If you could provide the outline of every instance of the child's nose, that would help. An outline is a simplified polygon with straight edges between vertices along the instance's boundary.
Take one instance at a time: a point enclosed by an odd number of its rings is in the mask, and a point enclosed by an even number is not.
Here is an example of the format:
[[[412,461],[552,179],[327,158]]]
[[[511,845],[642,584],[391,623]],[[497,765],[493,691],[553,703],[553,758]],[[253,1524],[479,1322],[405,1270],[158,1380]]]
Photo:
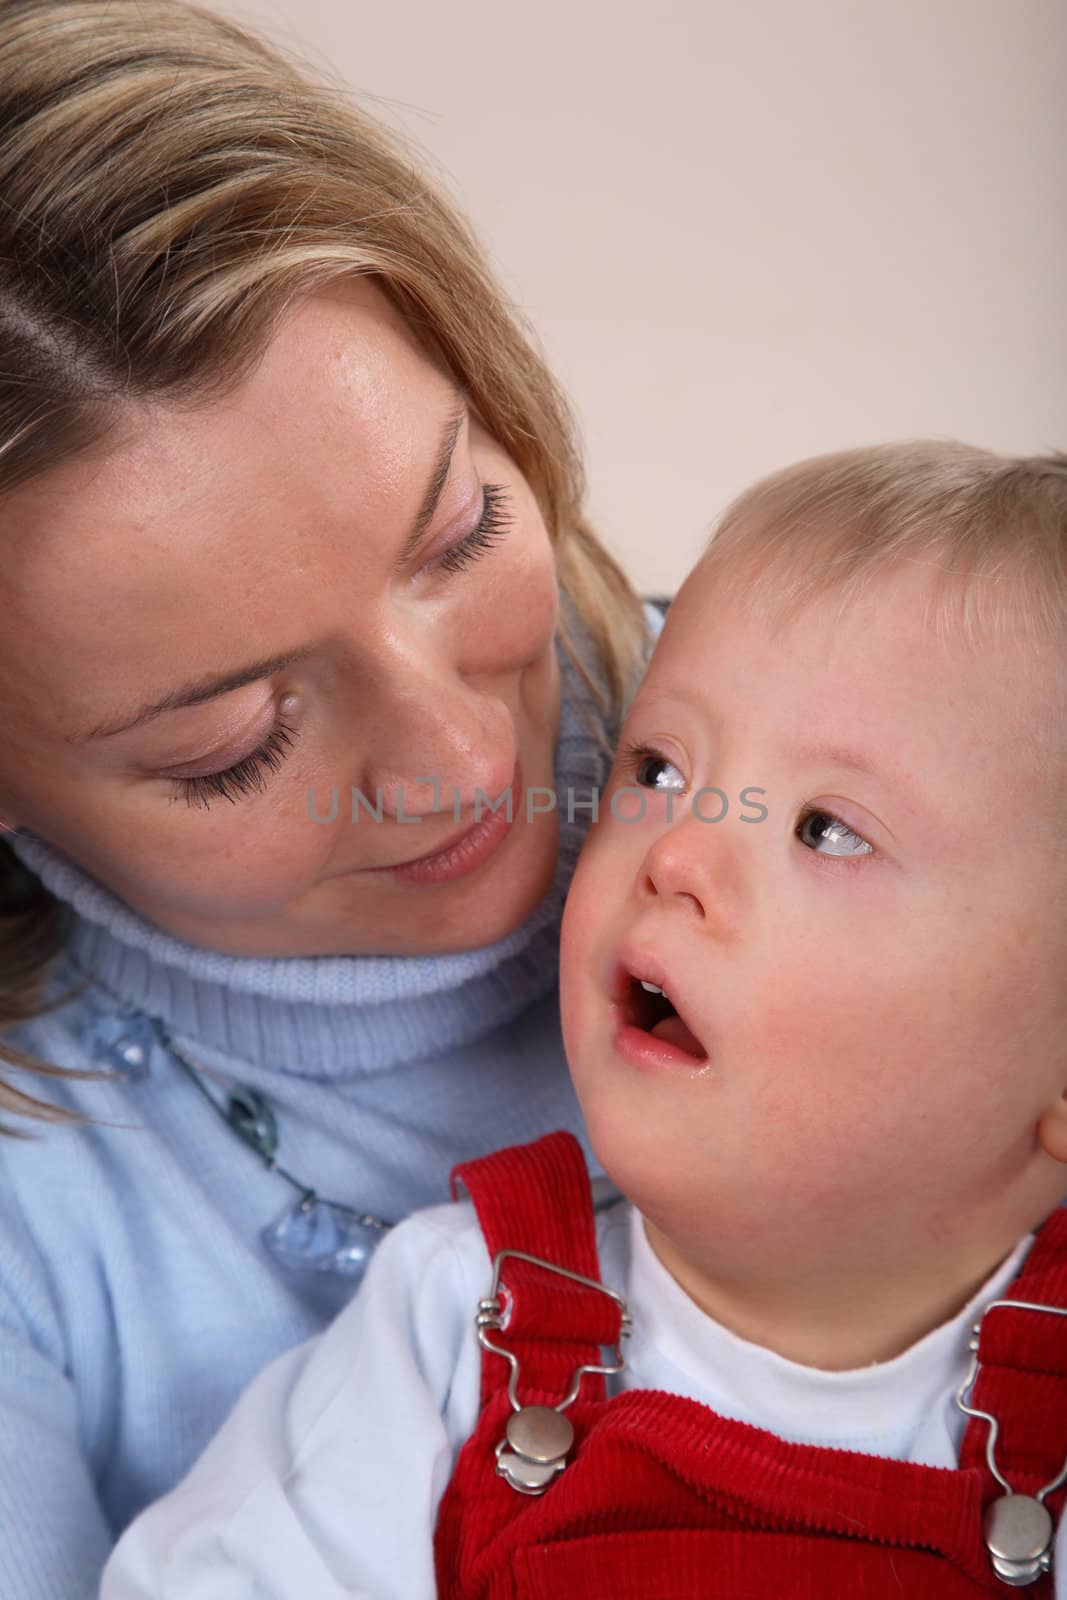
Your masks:
[[[638,891],[643,899],[669,899],[677,902],[696,917],[705,918],[704,903],[694,889],[688,869],[677,850],[667,850],[662,841],[648,851],[638,879]]]
[[[723,936],[736,931],[741,912],[740,868],[733,845],[712,840],[712,827],[691,820],[666,831],[650,846],[639,869],[637,886],[639,899],[647,903],[654,900],[668,902],[681,912],[699,921]]]

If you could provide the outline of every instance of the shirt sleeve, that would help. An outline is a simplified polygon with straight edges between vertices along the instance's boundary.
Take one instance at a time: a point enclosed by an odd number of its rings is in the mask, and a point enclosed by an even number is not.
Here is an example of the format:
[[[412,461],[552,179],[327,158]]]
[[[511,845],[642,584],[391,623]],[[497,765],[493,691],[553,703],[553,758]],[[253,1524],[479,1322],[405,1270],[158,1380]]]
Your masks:
[[[0,1592],[6,1600],[93,1600],[112,1541],[83,1448],[75,1389],[67,1371],[65,1341],[47,1270],[21,1215],[18,1203],[0,1168]]]
[[[485,1247],[464,1205],[420,1214],[397,1227],[379,1248],[358,1294],[325,1333],[271,1364],[249,1387],[212,1443],[178,1488],[141,1514],[123,1536],[105,1572],[99,1600],[318,1600],[434,1600],[433,1526],[458,1445],[475,1424],[478,1400],[478,1352],[473,1323],[477,1300],[486,1290],[489,1270]]]

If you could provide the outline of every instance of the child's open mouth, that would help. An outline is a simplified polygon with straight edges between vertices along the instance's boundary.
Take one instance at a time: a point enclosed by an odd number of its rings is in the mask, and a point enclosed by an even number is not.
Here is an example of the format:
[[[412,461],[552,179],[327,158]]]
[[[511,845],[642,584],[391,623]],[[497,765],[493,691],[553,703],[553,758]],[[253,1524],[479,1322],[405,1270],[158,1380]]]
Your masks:
[[[642,976],[625,966],[619,970],[615,987],[617,1012],[621,1026],[616,1042],[626,1055],[640,1054],[642,1059],[692,1067],[707,1064],[708,1054],[664,988],[650,978]]]

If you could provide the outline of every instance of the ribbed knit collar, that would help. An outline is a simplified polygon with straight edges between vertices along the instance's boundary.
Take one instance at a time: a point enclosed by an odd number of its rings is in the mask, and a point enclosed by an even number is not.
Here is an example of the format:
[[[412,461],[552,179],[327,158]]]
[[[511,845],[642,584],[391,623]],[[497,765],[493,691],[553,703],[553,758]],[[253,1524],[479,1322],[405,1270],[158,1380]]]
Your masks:
[[[558,967],[558,931],[564,898],[589,820],[587,809],[561,807],[559,860],[551,889],[526,922],[492,945],[448,955],[261,958],[215,952],[180,939],[138,914],[51,844],[23,831],[8,839],[16,855],[72,913],[66,955],[79,973],[89,974],[116,1006],[160,1020],[187,1046],[314,1078],[352,1077],[465,1046],[517,1017],[556,985]],[[600,721],[572,663],[560,649],[563,692],[555,774],[558,795],[582,798],[604,781],[608,755],[596,732]]]

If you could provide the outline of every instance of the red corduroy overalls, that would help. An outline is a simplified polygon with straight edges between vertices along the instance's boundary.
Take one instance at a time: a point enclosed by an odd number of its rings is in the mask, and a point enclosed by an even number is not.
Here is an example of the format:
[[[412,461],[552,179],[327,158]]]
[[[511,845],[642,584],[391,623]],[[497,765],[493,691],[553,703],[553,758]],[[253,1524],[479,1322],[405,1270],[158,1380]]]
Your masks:
[[[442,1500],[434,1539],[440,1600],[747,1600],[954,1600],[1011,1591],[993,1571],[983,1538],[983,1511],[1003,1493],[986,1464],[987,1422],[969,1421],[957,1470],[931,1468],[839,1450],[790,1444],[761,1429],[722,1417],[700,1403],[659,1391],[631,1390],[607,1400],[602,1377],[584,1376],[579,1396],[566,1411],[576,1435],[566,1466],[539,1498],[518,1493],[497,1471],[496,1451],[513,1411],[506,1391],[510,1367],[500,1355],[483,1355],[481,1415]],[[1067,1453],[1067,1318],[1004,1308],[987,1314],[982,1324],[978,1375],[969,1402],[999,1418],[996,1464],[1015,1492],[1033,1494],[1057,1476]],[[599,1281],[593,1210],[582,1153],[570,1134],[556,1134],[455,1169],[473,1199],[492,1260],[500,1250],[520,1250]],[[578,1366],[602,1362],[601,1346],[618,1342],[621,1313],[606,1296],[509,1257],[500,1267],[509,1319],[492,1340],[508,1346],[519,1360],[518,1396],[523,1405],[557,1405]],[[1042,1228],[1022,1273],[1004,1298],[1067,1307],[1067,1213],[1059,1210]],[[1051,1600],[1052,1578],[1042,1575],[1021,1591],[1034,1600]],[[1057,1521],[1065,1494],[1062,1488],[1045,1501]]]

